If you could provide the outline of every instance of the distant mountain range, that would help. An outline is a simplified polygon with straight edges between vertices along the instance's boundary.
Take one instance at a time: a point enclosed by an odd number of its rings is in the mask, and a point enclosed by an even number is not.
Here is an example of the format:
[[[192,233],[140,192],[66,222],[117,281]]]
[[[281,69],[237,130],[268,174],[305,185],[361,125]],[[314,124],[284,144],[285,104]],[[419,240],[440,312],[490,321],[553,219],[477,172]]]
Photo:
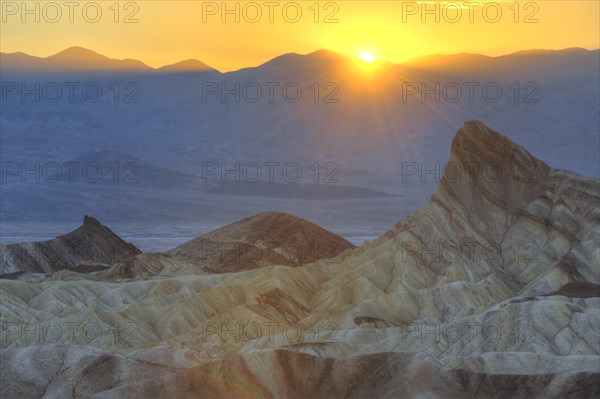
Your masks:
[[[503,132],[554,167],[599,177],[600,117],[600,50],[575,49],[526,51],[498,57],[470,54],[434,55],[398,65],[381,61],[371,73],[360,70],[357,59],[325,49],[308,54],[284,54],[256,67],[221,73],[191,59],[156,70],[134,60],[113,60],[86,49],[72,48],[45,59],[21,54],[1,54],[3,100],[0,118],[0,154],[4,163],[31,168],[37,163],[78,161],[100,163],[104,158],[122,163],[134,162],[140,166],[140,184],[69,184],[45,182],[38,184],[2,184],[0,207],[3,221],[59,219],[78,223],[81,214],[93,214],[110,223],[135,218],[172,221],[211,219],[211,223],[229,222],[248,214],[276,209],[316,220],[325,216],[337,224],[357,224],[356,214],[362,215],[361,226],[376,222],[381,227],[391,212],[398,218],[425,205],[442,176],[452,139],[450,127],[475,118]],[[220,181],[208,191],[199,190],[203,165],[209,163],[226,169],[273,162],[278,164],[276,183],[287,183],[281,179],[284,165],[301,165],[303,178],[297,185],[265,183],[266,168],[259,183]],[[38,98],[18,91],[68,81],[79,83],[71,100],[64,85],[59,101],[47,101],[41,88]],[[103,95],[93,102],[81,92],[86,83],[101,87]],[[298,201],[317,197],[323,206],[300,206]],[[332,187],[321,183],[332,172],[337,181]],[[343,198],[366,199],[351,206]],[[99,159],[84,161],[90,153],[102,154]],[[74,71],[56,78],[67,65]],[[274,82],[271,99],[267,82]],[[7,181],[21,176],[18,170]],[[472,83],[473,99],[467,86]]]
[[[13,53],[0,53],[0,68],[4,70],[29,71],[99,71],[122,72],[142,72],[155,71],[157,70],[145,64],[141,61],[132,59],[126,59],[120,60],[107,57],[96,52],[85,48],[75,46],[66,49],[56,54],[45,58],[33,56],[21,52]],[[158,68],[160,72],[193,72],[215,71],[215,69],[198,60],[191,59]]]
[[[98,53],[92,50],[77,46],[73,46],[47,57],[32,56],[22,52],[10,53],[0,52],[0,69],[8,71],[81,71],[140,72],[156,71],[176,73],[177,72],[195,72],[218,71],[198,59],[189,59],[157,68],[153,68],[136,59],[114,59]],[[581,48],[570,48],[562,50],[526,50],[495,57],[471,53],[463,53],[447,55],[437,54],[419,57],[396,65],[401,65],[426,69],[441,69],[452,71],[459,68],[463,70],[498,65],[519,57],[531,60],[538,60],[557,54],[567,54],[574,57],[586,57],[591,51],[596,53],[600,50],[588,50]],[[264,63],[259,66],[285,66],[287,62],[292,65],[298,61],[309,63],[315,68],[331,63],[348,62],[354,58],[329,50],[319,50],[305,55],[294,53],[284,54]],[[377,61],[387,65],[395,65],[386,61]]]

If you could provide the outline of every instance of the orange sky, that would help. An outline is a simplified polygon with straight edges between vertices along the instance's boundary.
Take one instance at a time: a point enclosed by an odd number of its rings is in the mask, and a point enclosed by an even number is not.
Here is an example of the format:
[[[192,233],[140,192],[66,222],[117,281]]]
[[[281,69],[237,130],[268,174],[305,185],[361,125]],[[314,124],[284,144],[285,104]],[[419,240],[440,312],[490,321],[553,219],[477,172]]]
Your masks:
[[[23,52],[39,56],[48,56],[71,46],[83,46],[113,58],[134,58],[156,67],[190,58],[196,58],[222,71],[254,66],[287,52],[306,53],[325,48],[351,55],[367,51],[395,63],[422,55],[437,53],[447,54],[465,52],[499,55],[527,49],[560,49],[569,47],[600,48],[600,9],[598,1],[510,1],[436,2],[368,1],[230,1],[226,2],[196,1],[83,1],[71,9],[63,1],[49,2],[27,2],[27,11],[22,6],[22,2],[1,0],[0,48],[2,52]]]

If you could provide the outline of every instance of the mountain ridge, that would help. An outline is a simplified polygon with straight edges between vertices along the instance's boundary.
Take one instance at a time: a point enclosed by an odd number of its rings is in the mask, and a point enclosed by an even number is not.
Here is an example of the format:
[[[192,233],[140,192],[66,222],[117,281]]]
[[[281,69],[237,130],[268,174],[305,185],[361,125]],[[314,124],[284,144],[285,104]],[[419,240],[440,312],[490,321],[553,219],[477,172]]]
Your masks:
[[[122,259],[141,253],[136,246],[123,240],[110,229],[91,216],[85,215],[83,219],[83,223],[79,228],[50,240],[28,243],[0,244],[0,275],[7,275],[21,272],[30,273],[40,273],[51,274],[61,270],[71,269],[85,263],[110,265]]]
[[[12,53],[0,52],[0,67],[6,70],[15,70],[34,71],[39,70],[58,71],[62,70],[69,71],[100,71],[159,72],[195,72],[220,71],[195,58],[184,60],[154,68],[149,66],[142,61],[130,58],[122,59],[111,58],[90,49],[78,46],[73,46],[46,57],[33,56],[23,52],[16,52]],[[416,57],[406,61],[389,64],[397,66],[409,66],[433,62],[440,63],[450,66],[458,60],[464,62],[469,60],[484,61],[491,61],[510,57],[528,55],[541,55],[561,53],[576,53],[583,54],[600,52],[600,48],[590,50],[577,47],[572,48],[544,50],[540,49],[522,50],[498,56],[491,56],[475,53],[439,54],[434,54]],[[307,61],[332,62],[351,61],[354,57],[328,49],[320,49],[304,54],[293,52],[282,54],[266,61],[255,67],[242,67],[228,72],[234,72],[245,69],[257,68],[278,63],[283,63],[293,59],[302,59]],[[104,66],[99,68],[94,62]]]

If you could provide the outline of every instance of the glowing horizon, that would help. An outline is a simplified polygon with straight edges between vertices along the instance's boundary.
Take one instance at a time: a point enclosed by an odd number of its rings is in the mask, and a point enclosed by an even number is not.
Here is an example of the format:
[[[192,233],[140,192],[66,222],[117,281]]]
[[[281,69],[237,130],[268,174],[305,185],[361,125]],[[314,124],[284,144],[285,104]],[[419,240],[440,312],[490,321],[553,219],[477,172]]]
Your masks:
[[[592,50],[600,47],[598,15],[600,11],[600,2],[583,1],[521,2],[493,2],[480,0],[481,7],[469,9],[462,3],[428,2],[429,11],[413,2],[274,2],[272,10],[259,3],[228,2],[225,9],[220,9],[222,2],[157,1],[121,2],[98,2],[100,14],[85,1],[72,10],[48,8],[46,4],[31,3],[29,11],[20,9],[21,2],[2,2],[2,15],[0,51],[9,53],[20,52],[45,58],[73,46],[83,47],[115,59],[137,59],[154,68],[189,59],[197,59],[223,72],[259,65],[282,54],[293,53],[306,54],[321,49],[328,49],[354,58],[367,50],[379,60],[400,63],[425,55],[469,53],[497,56],[524,50],[539,49],[555,50],[576,47]],[[453,8],[447,4],[462,4],[462,9]],[[259,4],[252,9],[247,4]]]

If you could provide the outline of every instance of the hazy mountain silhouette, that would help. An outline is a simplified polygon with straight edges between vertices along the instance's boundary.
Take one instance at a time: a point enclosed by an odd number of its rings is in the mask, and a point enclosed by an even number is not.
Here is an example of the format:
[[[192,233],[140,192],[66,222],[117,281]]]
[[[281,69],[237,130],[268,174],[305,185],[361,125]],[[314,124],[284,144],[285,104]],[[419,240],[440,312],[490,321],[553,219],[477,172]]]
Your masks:
[[[195,72],[216,71],[215,69],[200,61],[196,59],[190,59],[182,61],[172,64],[163,66],[157,69],[163,72],[171,72],[175,73],[182,72]]]
[[[555,167],[570,169],[585,175],[599,176],[600,117],[597,106],[600,64],[599,50],[570,49],[555,51],[520,52],[499,57],[474,55],[432,56],[425,67],[414,64],[394,65],[383,62],[375,72],[363,73],[351,57],[325,50],[303,55],[290,53],[277,57],[257,67],[222,74],[217,71],[195,74],[171,72],[135,71],[120,72],[99,80],[97,72],[83,72],[78,82],[96,81],[106,94],[95,104],[79,97],[71,104],[66,94],[57,102],[37,101],[17,95],[7,96],[0,118],[0,150],[4,160],[16,162],[47,160],[64,162],[91,151],[118,150],[172,171],[200,176],[205,161],[232,167],[233,163],[258,162],[300,163],[310,183],[310,165],[332,163],[338,166],[339,187],[350,186],[402,195],[391,200],[388,208],[404,214],[425,205],[441,176],[415,174],[403,182],[397,171],[408,163],[431,170],[445,165],[451,140],[448,126],[465,120],[480,119],[518,141]],[[103,219],[117,211],[117,220],[144,215],[136,201],[124,201],[114,208],[111,201],[142,195],[131,191],[141,186],[119,186],[119,195],[111,195],[112,187],[102,186],[106,201],[95,201],[83,193],[97,186],[73,193],[75,186],[10,184],[2,189],[2,217],[29,217],[39,220],[56,215],[47,213],[48,202],[75,221],[83,213],[95,212]],[[242,209],[247,205],[255,214],[268,209],[256,186],[227,186],[217,189],[224,201],[178,196],[182,203],[175,207],[163,196],[153,195],[144,200],[156,219],[179,220],[206,207],[213,209],[206,217],[242,217]],[[459,101],[452,102],[430,96],[423,100],[420,94],[406,96],[406,84],[444,87],[448,82],[478,82],[475,100],[470,102],[465,88]],[[263,94],[254,102],[240,95],[222,95],[221,88],[260,86]],[[482,98],[482,87],[489,82],[500,85],[504,96],[496,102]],[[296,102],[283,98],[283,88],[290,83],[300,86],[303,96]],[[36,72],[21,80],[54,81],[51,73]],[[274,101],[270,101],[264,82],[277,82]],[[233,211],[214,210],[229,201],[243,203]],[[170,68],[205,67],[194,60]],[[299,198],[295,195],[281,194],[278,186],[269,192],[283,198]],[[376,206],[365,213],[370,221],[378,219]],[[343,212],[353,213],[344,205],[334,208],[333,215]],[[114,99],[115,81],[121,84],[118,103]],[[123,102],[135,88],[134,103]],[[103,56],[76,49],[92,59]],[[207,86],[217,90],[215,95],[207,95]],[[135,87],[125,90],[127,82],[133,82]],[[188,179],[173,179],[176,185]],[[309,212],[322,212],[309,206]],[[519,85],[515,101],[515,82]],[[534,102],[523,101],[533,95]],[[18,53],[15,58],[29,57]]]
[[[79,72],[90,71],[125,72],[145,72],[157,70],[140,61],[133,59],[113,59],[86,48],[74,46],[53,55],[44,58],[29,55],[21,52],[13,53],[0,53],[0,67],[6,71],[52,71],[56,72],[65,71],[75,71]],[[159,71],[168,72],[193,72],[210,71],[215,69],[198,60],[190,59],[158,68]]]
[[[121,71],[147,71],[153,69],[140,61],[131,59],[116,60],[110,58],[88,49],[75,46],[66,49],[54,55],[44,58],[31,56],[23,53],[1,53],[0,58],[1,68],[6,70],[27,71],[108,71],[114,72]]]

